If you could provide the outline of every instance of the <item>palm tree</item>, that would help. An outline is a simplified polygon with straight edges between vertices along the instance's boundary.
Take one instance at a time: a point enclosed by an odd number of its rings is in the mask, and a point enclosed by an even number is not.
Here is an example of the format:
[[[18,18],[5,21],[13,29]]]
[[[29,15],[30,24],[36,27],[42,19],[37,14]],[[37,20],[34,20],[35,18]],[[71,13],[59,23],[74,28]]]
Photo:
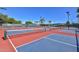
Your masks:
[[[45,19],[45,18],[41,16],[40,19],[41,26],[43,23],[44,25]]]
[[[40,22],[39,20],[41,26],[44,26],[45,31],[47,31],[45,24],[45,18],[41,16],[40,18]]]
[[[51,20],[47,21],[49,22],[49,26],[51,26],[52,21]]]

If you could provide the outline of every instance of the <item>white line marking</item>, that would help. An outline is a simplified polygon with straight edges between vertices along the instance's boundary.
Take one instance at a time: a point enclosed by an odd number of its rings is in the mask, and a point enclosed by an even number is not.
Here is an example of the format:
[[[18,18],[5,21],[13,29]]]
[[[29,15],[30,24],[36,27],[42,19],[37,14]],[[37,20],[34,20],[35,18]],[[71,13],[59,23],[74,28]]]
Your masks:
[[[8,39],[11,44],[16,52],[18,52],[16,48],[9,37],[7,36]]]
[[[21,47],[25,45],[27,45],[40,40],[40,39],[47,38],[47,36],[53,35],[57,34],[55,33],[53,34],[49,34],[38,39],[36,39],[30,42],[26,43],[23,44],[16,47],[17,48]]]
[[[53,33],[55,34],[50,34],[40,38],[32,41],[28,43],[26,43],[16,47],[17,48],[22,47],[22,46],[30,44],[39,40],[45,38],[50,40],[53,41],[64,44],[75,47],[77,46],[71,44],[60,41],[53,39],[53,40],[49,38],[47,38],[47,36],[54,35],[57,33]]]
[[[45,39],[48,39],[52,41],[53,41],[64,44],[75,47],[78,47],[75,45],[71,44],[61,41],[53,39],[47,38]]]
[[[49,34],[51,35],[47,35],[42,37],[38,39],[36,39],[30,42],[22,44],[22,45],[15,47],[17,48],[21,47],[25,45],[27,45],[40,40],[47,37],[47,36],[54,35],[56,34]]]

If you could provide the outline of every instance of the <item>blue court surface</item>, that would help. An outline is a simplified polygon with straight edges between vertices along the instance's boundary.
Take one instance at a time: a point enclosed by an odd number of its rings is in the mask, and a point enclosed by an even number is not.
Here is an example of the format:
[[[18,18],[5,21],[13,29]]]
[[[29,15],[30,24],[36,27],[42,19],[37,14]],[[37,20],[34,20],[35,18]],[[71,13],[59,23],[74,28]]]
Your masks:
[[[34,41],[28,44],[24,44],[20,46],[19,45],[16,49],[19,51],[17,52],[76,52],[77,51],[76,38],[71,36],[67,36],[58,34],[52,34],[41,38],[40,40]],[[78,37],[78,39],[79,39],[79,38]]]

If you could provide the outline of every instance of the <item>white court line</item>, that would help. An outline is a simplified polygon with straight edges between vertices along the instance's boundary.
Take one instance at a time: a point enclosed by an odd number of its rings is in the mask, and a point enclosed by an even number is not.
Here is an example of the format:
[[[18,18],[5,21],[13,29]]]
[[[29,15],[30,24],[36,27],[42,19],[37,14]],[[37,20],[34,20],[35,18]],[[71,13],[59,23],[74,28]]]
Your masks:
[[[40,40],[46,37],[52,35],[50,34],[51,35],[47,35],[42,37],[38,39],[36,39],[30,42],[26,43],[23,44],[16,47],[17,48],[21,47],[25,45],[27,45]],[[51,34],[53,35],[55,35],[55,34]]]
[[[50,40],[53,41],[64,44],[75,47],[78,47],[75,45],[71,44],[61,41],[53,39],[47,38],[47,37],[45,38]]]
[[[13,47],[16,53],[17,51],[17,50],[10,38],[7,36],[7,37],[9,41]]]
[[[16,47],[17,48],[22,47],[22,46],[30,44],[39,40],[45,38],[50,40],[53,41],[64,44],[71,46],[76,47],[75,45],[64,42],[53,39],[47,38],[47,36],[53,35],[57,34],[55,33],[53,34],[47,35],[43,37],[32,41],[28,43],[26,43]]]

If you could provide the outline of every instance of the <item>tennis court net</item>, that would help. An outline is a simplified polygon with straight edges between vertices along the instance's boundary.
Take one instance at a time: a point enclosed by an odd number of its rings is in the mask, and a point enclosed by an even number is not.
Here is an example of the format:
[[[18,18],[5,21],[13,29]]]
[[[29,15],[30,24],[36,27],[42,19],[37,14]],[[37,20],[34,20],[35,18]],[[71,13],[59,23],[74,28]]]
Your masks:
[[[46,28],[41,28],[37,29],[28,29],[16,30],[6,30],[4,33],[4,39],[7,39],[7,35],[8,37],[12,37],[13,39],[13,37],[24,36],[26,34],[38,33],[39,31],[39,33],[42,32],[46,31]]]

